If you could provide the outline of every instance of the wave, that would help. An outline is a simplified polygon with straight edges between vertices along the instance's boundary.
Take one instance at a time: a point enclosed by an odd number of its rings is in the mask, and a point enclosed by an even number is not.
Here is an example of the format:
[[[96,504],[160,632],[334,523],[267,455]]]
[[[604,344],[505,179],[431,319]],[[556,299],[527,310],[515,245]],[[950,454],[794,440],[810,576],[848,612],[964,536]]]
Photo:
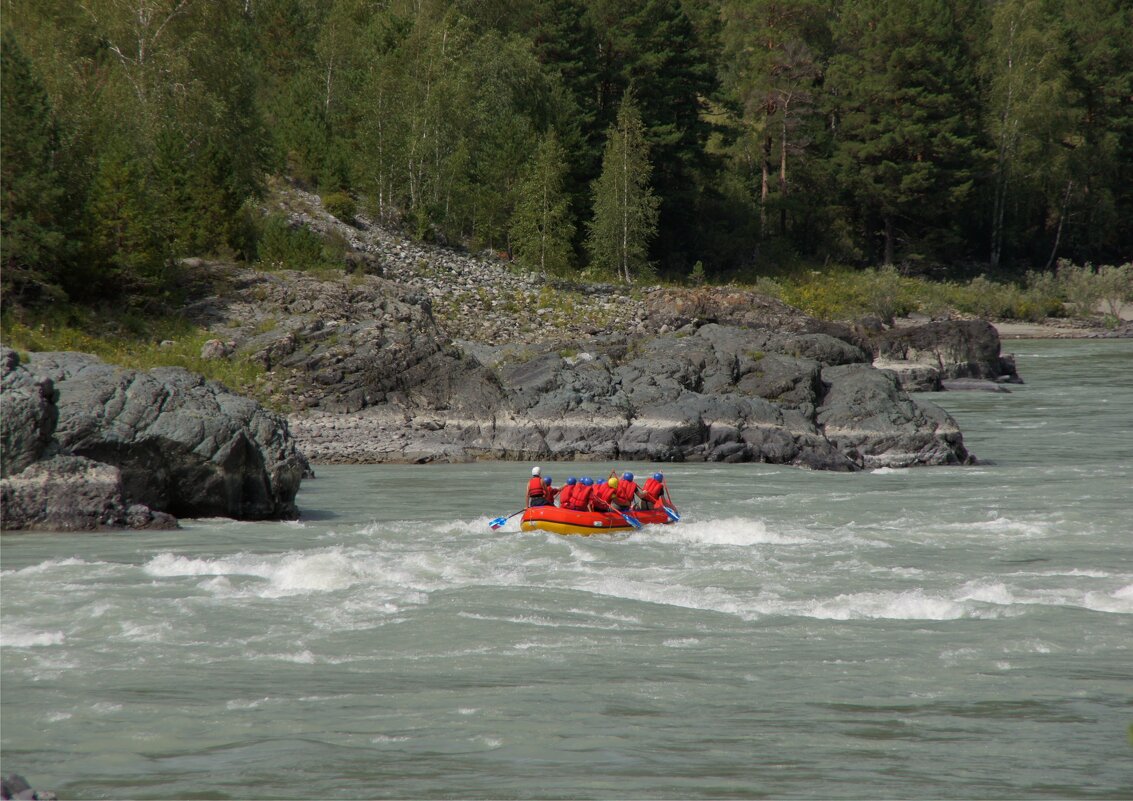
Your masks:
[[[24,628],[18,625],[5,624],[0,632],[0,647],[21,648],[42,647],[62,644],[67,639],[62,631],[35,631]]]
[[[247,592],[228,581],[219,581],[218,578],[245,577],[260,579],[268,584],[251,593],[263,597],[341,590],[373,577],[372,563],[340,548],[333,548],[328,550],[295,552],[270,555],[239,554],[229,557],[215,559],[186,557],[167,552],[157,555],[143,566],[145,573],[155,577],[212,577],[200,587],[216,592],[243,595]]]
[[[744,547],[763,544],[782,545],[806,544],[814,541],[811,537],[794,534],[787,534],[770,530],[762,520],[742,517],[729,517],[700,521],[683,522],[677,525],[644,529],[641,536],[669,543],[685,543]]]

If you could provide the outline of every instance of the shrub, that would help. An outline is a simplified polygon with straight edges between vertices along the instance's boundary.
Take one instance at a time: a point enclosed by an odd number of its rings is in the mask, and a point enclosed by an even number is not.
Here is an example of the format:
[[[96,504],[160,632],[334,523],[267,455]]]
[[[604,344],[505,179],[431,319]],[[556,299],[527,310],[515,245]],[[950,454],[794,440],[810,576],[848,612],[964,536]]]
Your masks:
[[[325,240],[306,227],[290,225],[283,215],[273,214],[268,217],[257,246],[258,259],[261,267],[268,269],[285,269],[309,271],[342,269],[346,240],[336,233]]]
[[[341,221],[352,222],[357,211],[356,202],[348,193],[340,191],[328,194],[322,197],[323,206],[326,211]]]
[[[1108,315],[1116,321],[1121,319],[1121,312],[1125,304],[1133,302],[1133,262],[1128,262],[1119,266],[1104,266],[1099,269],[1096,281],[1100,284],[1099,293]]]

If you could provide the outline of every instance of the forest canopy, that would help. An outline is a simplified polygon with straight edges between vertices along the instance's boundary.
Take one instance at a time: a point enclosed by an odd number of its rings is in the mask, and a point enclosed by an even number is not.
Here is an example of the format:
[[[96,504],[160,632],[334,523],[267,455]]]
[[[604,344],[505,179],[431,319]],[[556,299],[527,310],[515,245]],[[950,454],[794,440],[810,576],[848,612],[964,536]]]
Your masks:
[[[681,279],[695,269],[718,278],[762,274],[785,262],[896,265],[949,277],[964,270],[1051,269],[1058,259],[1103,263],[1130,259],[1133,243],[1133,6],[1123,0],[791,0],[4,0],[2,59],[3,293],[24,303],[62,297],[82,302],[122,289],[159,293],[183,256],[215,254],[254,259],[265,225],[256,208],[268,175],[281,175],[423,239],[507,252],[533,268],[567,274],[589,268]]]

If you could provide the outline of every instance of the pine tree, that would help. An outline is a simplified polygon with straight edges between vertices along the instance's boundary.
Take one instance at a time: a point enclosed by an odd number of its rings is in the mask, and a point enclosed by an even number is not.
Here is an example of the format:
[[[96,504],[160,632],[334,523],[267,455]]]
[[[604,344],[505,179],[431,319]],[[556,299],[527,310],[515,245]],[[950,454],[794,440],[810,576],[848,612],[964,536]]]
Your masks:
[[[898,0],[859,0],[844,3],[836,32],[841,51],[832,61],[825,82],[834,106],[837,134],[835,162],[856,202],[865,209],[867,235],[880,223],[884,264],[894,263],[898,238],[911,245],[905,256],[914,256],[918,247],[943,250],[953,232],[967,219],[976,174],[982,170],[984,157],[974,124],[978,117],[970,57],[950,0],[925,0],[913,4]]]
[[[68,242],[63,211],[65,180],[56,167],[59,145],[57,128],[50,101],[13,34],[5,30],[0,58],[2,108],[0,112],[0,164],[2,187],[0,261],[2,265],[4,294],[33,299],[37,295],[58,296]]]
[[[553,130],[543,138],[525,177],[519,187],[516,209],[512,219],[511,242],[517,256],[521,262],[544,273],[563,273],[569,266],[574,229],[569,210],[569,198],[566,192],[566,154]]]
[[[593,217],[589,224],[588,248],[596,264],[622,276],[627,283],[632,283],[634,275],[649,275],[654,270],[648,259],[648,244],[657,233],[659,200],[651,188],[652,167],[643,122],[631,91],[627,91],[623,98],[615,124],[610,128],[603,158],[602,173],[594,184]]]

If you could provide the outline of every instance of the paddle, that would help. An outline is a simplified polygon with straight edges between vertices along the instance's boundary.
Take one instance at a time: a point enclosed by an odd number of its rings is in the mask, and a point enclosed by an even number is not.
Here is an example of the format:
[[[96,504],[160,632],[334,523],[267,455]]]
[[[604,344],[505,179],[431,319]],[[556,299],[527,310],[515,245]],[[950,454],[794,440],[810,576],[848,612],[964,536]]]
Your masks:
[[[501,516],[489,521],[489,525],[493,530],[497,530],[503,526],[508,520],[517,515],[522,513],[526,509],[522,509],[505,517]]]
[[[664,503],[662,499],[661,504],[671,522],[678,522],[682,519],[679,514],[675,509]],[[667,484],[667,481],[662,480],[663,496],[667,498],[670,504],[674,504]]]
[[[641,529],[643,524],[631,515],[627,513],[614,509],[614,511],[621,515],[628,525],[636,529]]]

